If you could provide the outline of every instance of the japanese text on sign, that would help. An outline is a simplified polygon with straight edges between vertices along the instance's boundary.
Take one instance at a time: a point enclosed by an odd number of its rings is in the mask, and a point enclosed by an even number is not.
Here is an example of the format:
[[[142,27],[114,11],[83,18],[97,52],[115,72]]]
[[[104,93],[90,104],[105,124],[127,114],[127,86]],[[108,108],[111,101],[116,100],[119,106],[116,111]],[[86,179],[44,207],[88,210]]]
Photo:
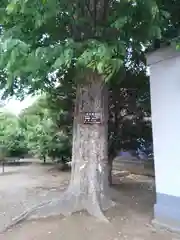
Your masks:
[[[100,124],[101,122],[101,114],[99,113],[91,112],[87,112],[86,114],[85,112],[84,120],[84,124]]]

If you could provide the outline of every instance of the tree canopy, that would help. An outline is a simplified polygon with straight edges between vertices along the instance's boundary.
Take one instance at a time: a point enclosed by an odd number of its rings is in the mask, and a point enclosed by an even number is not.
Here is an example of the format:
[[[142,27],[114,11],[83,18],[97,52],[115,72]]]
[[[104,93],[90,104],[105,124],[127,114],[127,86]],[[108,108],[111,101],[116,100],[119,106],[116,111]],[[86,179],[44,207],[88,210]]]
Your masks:
[[[146,45],[151,38],[160,37],[160,23],[165,17],[165,12],[159,8],[159,1],[151,0],[123,0],[119,1],[115,0],[98,0],[94,1],[90,0],[86,1],[78,0],[69,1],[47,0],[13,0],[9,1],[1,0],[1,12],[0,16],[1,30],[0,58],[1,80],[1,86],[6,94],[22,96],[22,93],[33,92],[40,90],[46,90],[53,87],[63,78],[71,72],[77,77],[77,73],[87,67],[97,71],[105,76],[105,80],[109,80],[133,56],[133,53],[140,53],[142,50],[142,44]]]

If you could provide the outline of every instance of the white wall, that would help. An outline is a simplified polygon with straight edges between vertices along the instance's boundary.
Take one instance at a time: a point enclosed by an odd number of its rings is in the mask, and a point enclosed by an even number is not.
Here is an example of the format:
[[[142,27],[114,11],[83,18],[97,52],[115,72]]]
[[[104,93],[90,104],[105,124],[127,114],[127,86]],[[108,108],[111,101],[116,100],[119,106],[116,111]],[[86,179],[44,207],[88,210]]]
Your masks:
[[[148,56],[148,62],[150,66],[151,100],[152,116],[154,149],[155,161],[156,187],[156,192],[161,193],[167,194],[175,196],[180,196],[180,53],[168,48],[160,50],[153,53]]]

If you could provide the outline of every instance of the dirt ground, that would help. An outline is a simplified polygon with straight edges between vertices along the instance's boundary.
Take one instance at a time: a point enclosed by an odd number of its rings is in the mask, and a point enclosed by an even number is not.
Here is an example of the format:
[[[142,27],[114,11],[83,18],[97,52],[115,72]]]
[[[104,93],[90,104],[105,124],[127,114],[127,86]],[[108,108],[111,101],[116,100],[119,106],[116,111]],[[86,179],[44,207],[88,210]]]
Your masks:
[[[114,179],[115,184],[112,190],[112,198],[117,204],[116,206],[105,213],[110,222],[111,223],[103,223],[84,213],[77,213],[70,217],[65,218],[61,216],[57,217],[50,217],[45,219],[24,221],[10,229],[6,232],[0,235],[0,240],[60,240],[58,239],[67,240],[122,240],[176,240],[180,239],[179,235],[171,233],[163,229],[156,229],[151,225],[153,205],[155,201],[154,186],[154,182],[153,178],[142,176],[129,175],[121,179],[118,175]],[[0,175],[0,195],[1,199],[0,204],[0,212],[4,211],[5,215],[0,215],[0,223],[4,222],[7,214],[10,216],[19,212],[17,211],[14,213],[11,209],[11,205],[15,204],[17,210],[24,198],[27,203],[27,207],[33,201],[35,202],[42,201],[42,196],[52,198],[56,196],[57,191],[61,190],[61,184],[67,183],[69,177],[69,173],[62,173],[55,171],[49,171],[50,167],[48,166],[44,167],[37,165],[29,165],[31,166],[20,168],[13,174]],[[8,202],[4,205],[3,201]],[[30,195],[32,196],[30,198],[26,197]],[[55,188],[55,192],[51,190]],[[10,195],[16,193],[16,195]],[[50,191],[52,193],[48,195]]]

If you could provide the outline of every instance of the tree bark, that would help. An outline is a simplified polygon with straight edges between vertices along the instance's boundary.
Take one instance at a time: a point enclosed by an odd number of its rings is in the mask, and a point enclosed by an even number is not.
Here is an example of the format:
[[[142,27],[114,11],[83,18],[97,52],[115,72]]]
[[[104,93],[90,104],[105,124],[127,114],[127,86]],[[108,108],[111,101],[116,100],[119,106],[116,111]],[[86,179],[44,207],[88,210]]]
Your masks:
[[[85,210],[90,214],[104,221],[108,221],[102,212],[115,204],[109,199],[108,192],[108,150],[107,145],[108,141],[108,92],[102,76],[91,71],[88,71],[82,84],[80,82],[77,88],[77,94],[74,117],[72,158],[72,167],[70,183],[67,189],[60,198],[60,199],[51,203],[49,211],[50,213],[54,207],[57,215],[57,208],[59,213],[67,216],[79,211]],[[84,121],[86,113],[95,113],[100,116],[100,120],[98,123],[90,124],[85,124]],[[48,211],[46,206],[46,212]]]
[[[101,211],[108,208],[112,205],[112,201],[110,201],[106,195],[108,184],[108,171],[107,167],[108,163],[108,150],[107,146],[108,138],[108,94],[107,87],[104,82],[103,77],[93,72],[89,71],[86,75],[85,83],[79,85],[77,91],[77,96],[75,109],[73,141],[72,160],[72,168],[71,179],[68,191],[75,201],[71,202],[71,206],[67,206],[71,212],[78,211],[85,209],[91,214],[105,221],[106,219]],[[90,124],[84,124],[84,119],[85,113],[98,113],[101,119],[100,123]]]

